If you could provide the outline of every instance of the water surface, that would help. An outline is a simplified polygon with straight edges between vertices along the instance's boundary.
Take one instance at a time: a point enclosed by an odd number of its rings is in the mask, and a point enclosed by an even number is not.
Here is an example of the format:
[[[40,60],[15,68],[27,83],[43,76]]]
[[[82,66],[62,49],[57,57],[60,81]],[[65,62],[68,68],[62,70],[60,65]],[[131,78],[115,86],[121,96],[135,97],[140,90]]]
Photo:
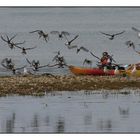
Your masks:
[[[50,93],[45,96],[41,97],[22,96],[18,96],[0,97],[0,132],[3,133],[64,133],[112,133],[116,132],[118,133],[123,132],[140,133],[140,91],[123,91],[123,90],[119,92],[117,91],[90,91],[68,92],[54,92]]]

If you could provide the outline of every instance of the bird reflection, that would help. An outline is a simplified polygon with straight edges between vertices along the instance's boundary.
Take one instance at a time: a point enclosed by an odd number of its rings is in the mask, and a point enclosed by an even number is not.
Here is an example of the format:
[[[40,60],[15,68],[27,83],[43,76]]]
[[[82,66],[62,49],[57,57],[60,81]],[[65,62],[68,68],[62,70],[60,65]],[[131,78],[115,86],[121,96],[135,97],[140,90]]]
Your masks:
[[[13,113],[11,118],[7,120],[6,121],[6,133],[13,133],[14,131],[15,120],[16,116],[15,118],[16,114],[14,113]]]
[[[44,121],[47,127],[48,126],[50,125],[50,120],[49,116],[46,116]]]
[[[64,132],[65,128],[65,123],[63,118],[59,118],[57,122],[56,123],[56,131],[57,133],[61,133]]]
[[[98,125],[98,128],[102,131],[108,131],[112,130],[112,121],[110,120],[100,120],[97,125]]]
[[[39,119],[37,114],[36,113],[33,117],[33,121],[31,123],[31,127],[32,127],[34,132],[38,132],[39,130],[38,131],[39,125],[39,120],[37,119]]]
[[[129,114],[129,108],[123,108],[119,106],[119,109],[118,107],[120,115],[124,118],[127,118]]]
[[[109,93],[103,93],[102,95],[103,99],[107,99],[109,95]]]
[[[84,116],[84,121],[85,125],[92,125],[92,113],[88,113],[90,114],[86,114],[86,116]]]

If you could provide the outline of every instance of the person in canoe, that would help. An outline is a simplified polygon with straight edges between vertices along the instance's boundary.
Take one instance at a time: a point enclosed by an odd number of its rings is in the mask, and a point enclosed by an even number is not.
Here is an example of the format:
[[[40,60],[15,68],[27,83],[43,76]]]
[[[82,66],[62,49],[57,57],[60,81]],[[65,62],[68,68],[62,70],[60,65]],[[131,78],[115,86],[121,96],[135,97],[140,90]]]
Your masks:
[[[106,66],[110,66],[112,62],[112,57],[107,53],[109,52],[103,52],[101,60],[101,64],[103,67]]]
[[[101,62],[100,68],[104,68],[106,65],[107,69],[115,69],[117,66],[119,70],[123,70],[126,69],[122,66],[119,65],[121,64],[116,64],[116,62],[113,58],[113,55],[109,55],[108,52],[103,52],[102,54],[102,58],[100,60],[100,64]]]

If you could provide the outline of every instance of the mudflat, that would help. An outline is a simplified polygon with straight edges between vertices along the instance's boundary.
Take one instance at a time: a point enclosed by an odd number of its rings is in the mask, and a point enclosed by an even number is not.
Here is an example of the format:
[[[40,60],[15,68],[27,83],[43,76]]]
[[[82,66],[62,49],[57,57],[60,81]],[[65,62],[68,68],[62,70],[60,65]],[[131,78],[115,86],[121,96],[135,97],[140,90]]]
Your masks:
[[[14,94],[23,95],[30,95],[39,96],[43,95],[47,92],[52,91],[70,91],[89,90],[99,90],[104,89],[111,90],[128,88],[135,89],[140,88],[140,80],[139,78],[131,77],[129,79],[124,77],[108,76],[83,76],[65,75],[61,76],[51,75],[31,75],[27,76],[8,76],[0,77],[0,96],[10,95]]]

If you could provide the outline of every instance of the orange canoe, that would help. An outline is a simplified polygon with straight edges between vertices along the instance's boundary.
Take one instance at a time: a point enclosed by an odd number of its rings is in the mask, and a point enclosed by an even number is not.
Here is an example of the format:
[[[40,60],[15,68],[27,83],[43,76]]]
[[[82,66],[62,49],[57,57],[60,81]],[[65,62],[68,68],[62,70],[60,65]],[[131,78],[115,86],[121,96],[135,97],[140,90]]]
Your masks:
[[[97,68],[89,68],[81,67],[73,66],[69,66],[69,69],[73,74],[78,75],[93,75],[97,76],[106,75],[114,75],[114,70],[107,70],[109,71],[105,73],[103,69]]]

